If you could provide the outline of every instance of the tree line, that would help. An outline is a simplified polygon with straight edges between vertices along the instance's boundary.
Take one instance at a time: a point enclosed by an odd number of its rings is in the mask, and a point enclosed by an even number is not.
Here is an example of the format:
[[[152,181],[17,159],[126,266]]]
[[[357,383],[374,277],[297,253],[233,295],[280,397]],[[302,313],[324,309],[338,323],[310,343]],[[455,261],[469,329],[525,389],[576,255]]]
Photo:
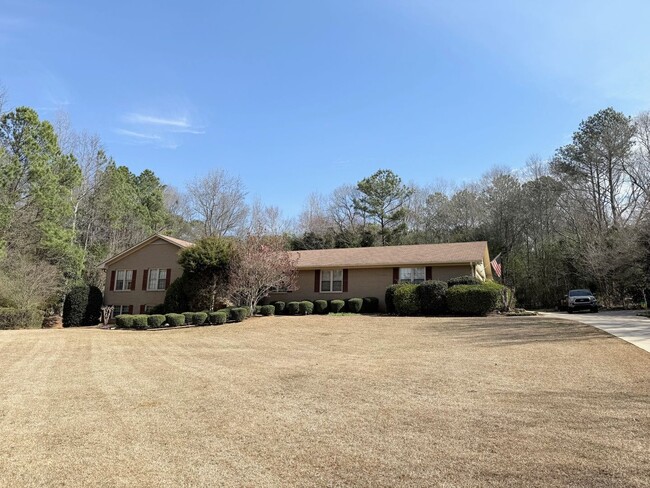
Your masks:
[[[391,170],[383,169],[359,181],[341,186],[328,194],[310,194],[302,212],[294,219],[284,219],[279,208],[250,200],[243,181],[218,168],[194,179],[182,190],[165,185],[151,169],[135,174],[108,154],[98,135],[75,131],[66,116],[59,116],[52,122],[41,120],[35,110],[25,107],[3,111],[0,93],[0,306],[26,306],[56,311],[66,291],[80,282],[102,286],[104,278],[98,266],[103,260],[160,231],[180,238],[279,236],[290,250],[488,240],[491,256],[502,253],[505,284],[515,288],[519,302],[528,307],[551,307],[566,290],[576,286],[593,288],[605,304],[617,304],[628,298],[642,302],[648,293],[650,266],[650,112],[632,118],[608,107],[581,122],[569,144],[561,147],[548,160],[532,157],[519,172],[496,167],[474,182],[456,186],[442,182],[425,185],[404,182]]]

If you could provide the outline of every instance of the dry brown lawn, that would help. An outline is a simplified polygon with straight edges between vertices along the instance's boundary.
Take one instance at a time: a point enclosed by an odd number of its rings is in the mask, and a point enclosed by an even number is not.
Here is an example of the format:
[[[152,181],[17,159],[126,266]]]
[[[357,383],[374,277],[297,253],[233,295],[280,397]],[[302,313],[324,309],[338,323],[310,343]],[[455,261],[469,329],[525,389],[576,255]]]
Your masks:
[[[425,486],[650,486],[650,354],[586,325],[540,318],[438,319],[346,316],[330,317],[255,318],[238,325],[145,332],[105,331],[98,329],[10,331],[0,332],[0,483],[4,486]]]

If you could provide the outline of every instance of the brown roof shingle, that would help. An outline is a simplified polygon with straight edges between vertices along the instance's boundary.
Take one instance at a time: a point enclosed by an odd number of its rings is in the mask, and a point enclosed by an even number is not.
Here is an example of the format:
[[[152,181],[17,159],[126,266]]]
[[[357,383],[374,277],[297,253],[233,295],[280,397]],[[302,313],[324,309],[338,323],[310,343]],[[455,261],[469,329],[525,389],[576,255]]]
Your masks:
[[[292,251],[292,256],[297,259],[297,269],[304,269],[324,267],[373,267],[390,266],[423,265],[461,264],[482,261],[486,252],[487,242],[483,241],[476,242],[408,245],[377,247]]]

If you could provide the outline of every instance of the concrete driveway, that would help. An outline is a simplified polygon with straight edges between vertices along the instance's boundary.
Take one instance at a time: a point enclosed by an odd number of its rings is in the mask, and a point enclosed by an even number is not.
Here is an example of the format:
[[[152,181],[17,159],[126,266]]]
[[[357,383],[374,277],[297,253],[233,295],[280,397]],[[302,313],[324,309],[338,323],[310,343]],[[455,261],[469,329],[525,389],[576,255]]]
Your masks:
[[[636,315],[639,311],[613,311],[609,312],[605,311],[596,314],[587,312],[576,312],[572,314],[565,312],[561,312],[543,313],[543,315],[555,318],[577,321],[598,328],[650,352],[650,318],[640,317]]]

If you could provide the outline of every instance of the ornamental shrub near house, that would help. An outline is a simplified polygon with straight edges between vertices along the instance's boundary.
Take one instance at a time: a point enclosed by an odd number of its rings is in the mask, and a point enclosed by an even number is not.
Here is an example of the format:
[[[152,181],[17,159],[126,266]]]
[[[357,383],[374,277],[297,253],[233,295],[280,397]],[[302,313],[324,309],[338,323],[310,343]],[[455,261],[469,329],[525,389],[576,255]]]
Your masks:
[[[396,312],[394,302],[394,296],[395,292],[400,285],[395,283],[394,285],[388,286],[386,290],[385,294],[386,314],[395,314]]]
[[[420,312],[425,315],[434,315],[444,313],[446,309],[446,295],[448,287],[447,283],[442,281],[426,281],[417,285],[417,294],[419,302]]]
[[[302,315],[310,315],[312,314],[314,309],[314,304],[310,301],[305,301],[307,300],[299,302],[299,314]]]
[[[230,309],[231,319],[236,322],[242,322],[248,317],[249,313],[249,312],[248,308],[244,307],[237,307],[235,308]]]
[[[170,314],[166,314],[166,321],[169,325],[170,326],[181,326],[185,324],[185,317],[183,314],[173,313],[168,313]]]
[[[316,300],[312,303],[314,303],[314,313],[317,314],[327,314],[329,310],[328,309],[328,304],[326,300]]]
[[[260,315],[261,313],[261,305],[257,305],[256,307],[255,305],[255,313],[256,315]]]
[[[497,308],[501,293],[502,286],[494,283],[488,283],[479,285],[457,285],[448,289],[447,294],[447,303],[450,312],[460,315],[485,315]]]
[[[212,312],[208,313],[208,319],[210,324],[215,325],[221,325],[226,323],[228,318],[228,314],[224,312]]]
[[[148,323],[148,328],[157,328],[161,327],[165,324],[166,320],[166,319],[165,315],[157,314],[148,315],[147,321]]]
[[[196,325],[203,325],[205,324],[208,317],[208,314],[205,312],[196,312],[192,314],[192,322]]]
[[[479,285],[483,283],[476,278],[472,276],[462,276],[456,277],[451,279],[446,282],[449,288],[459,285]]]
[[[136,329],[137,330],[144,330],[148,328],[148,317],[150,316],[146,315],[142,314],[143,315],[137,314],[139,315],[133,315],[132,318],[133,322],[132,323],[132,328]]]
[[[0,308],[0,330],[19,329],[34,329],[42,327],[44,313],[42,311],[34,309],[2,308]]]
[[[69,291],[64,300],[63,313],[63,325],[64,327],[97,325],[100,321],[103,296],[98,287],[82,285],[74,287]]]
[[[194,317],[194,313],[192,312],[183,312],[182,315],[184,316],[185,320],[185,324],[188,325],[193,324]]]
[[[300,307],[299,302],[295,301],[287,302],[285,310],[287,315],[298,315],[300,311]]]
[[[363,299],[359,298],[351,298],[346,300],[346,308],[348,312],[353,313],[360,313],[362,309],[363,303]]]
[[[260,312],[262,316],[271,316],[275,315],[275,311],[276,309],[274,305],[264,305],[260,307]]]
[[[286,304],[284,301],[275,301],[272,305],[274,306],[275,310],[275,315],[281,315],[285,312]]]
[[[361,312],[364,313],[377,313],[379,310],[379,299],[376,297],[363,297],[363,304]]]
[[[395,311],[398,315],[407,316],[420,314],[420,305],[417,292],[418,285],[409,283],[401,283],[395,290],[393,300]]]
[[[345,302],[342,300],[331,300],[329,304],[329,307],[330,313],[340,313],[344,310],[345,306]]]
[[[115,317],[116,328],[126,329],[134,327],[133,326],[134,316],[129,314],[121,314]]]

